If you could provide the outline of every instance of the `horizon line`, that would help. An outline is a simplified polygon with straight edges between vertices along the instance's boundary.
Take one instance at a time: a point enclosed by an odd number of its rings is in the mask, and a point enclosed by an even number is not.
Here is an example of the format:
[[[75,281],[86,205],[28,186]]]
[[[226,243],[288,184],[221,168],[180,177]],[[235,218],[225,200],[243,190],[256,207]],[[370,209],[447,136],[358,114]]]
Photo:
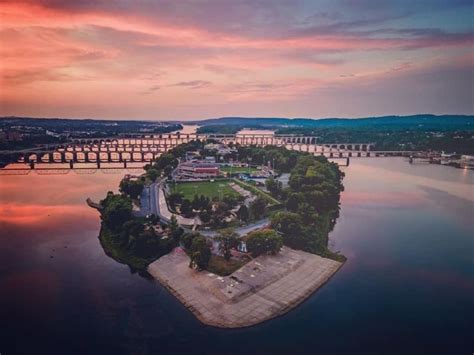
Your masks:
[[[176,118],[164,119],[151,119],[129,118],[94,118],[72,117],[50,117],[28,116],[15,116],[17,115],[0,116],[0,119],[34,119],[57,120],[78,120],[101,121],[124,121],[147,122],[197,122],[210,120],[227,119],[255,119],[268,120],[272,119],[295,120],[354,120],[363,119],[380,118],[393,117],[404,118],[418,116],[426,116],[441,117],[445,116],[462,117],[469,117],[474,118],[474,114],[457,114],[445,113],[441,114],[425,113],[415,113],[406,115],[390,114],[382,115],[350,117],[292,117],[276,116],[272,117],[268,116],[225,116],[189,119],[180,119]]]

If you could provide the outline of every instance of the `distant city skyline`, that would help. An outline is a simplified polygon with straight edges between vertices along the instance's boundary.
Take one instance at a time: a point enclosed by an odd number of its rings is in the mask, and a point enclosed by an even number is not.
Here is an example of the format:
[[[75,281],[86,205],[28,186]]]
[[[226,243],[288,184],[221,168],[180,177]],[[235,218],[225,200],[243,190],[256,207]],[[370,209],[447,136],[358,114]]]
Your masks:
[[[473,26],[474,6],[472,0],[392,1],[352,1],[246,0],[224,1],[217,0],[189,1],[31,1],[1,1],[0,10],[0,116],[165,120],[194,120],[226,116],[267,117],[359,117],[426,113],[435,114],[474,114],[474,30]]]

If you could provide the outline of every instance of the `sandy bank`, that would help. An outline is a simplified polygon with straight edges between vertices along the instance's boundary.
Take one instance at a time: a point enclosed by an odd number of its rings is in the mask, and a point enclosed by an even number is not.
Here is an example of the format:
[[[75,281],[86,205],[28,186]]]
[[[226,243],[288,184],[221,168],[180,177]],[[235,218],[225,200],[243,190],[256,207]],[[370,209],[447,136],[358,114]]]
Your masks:
[[[149,265],[148,270],[153,277],[158,280],[186,306],[199,320],[208,325],[225,328],[235,328],[251,326],[286,313],[303,301],[326,282],[340,267],[342,263],[312,254],[284,247],[279,255],[273,256],[260,256],[247,264],[229,276],[222,277],[206,272],[198,272],[188,267],[189,260],[185,253],[179,248]]]

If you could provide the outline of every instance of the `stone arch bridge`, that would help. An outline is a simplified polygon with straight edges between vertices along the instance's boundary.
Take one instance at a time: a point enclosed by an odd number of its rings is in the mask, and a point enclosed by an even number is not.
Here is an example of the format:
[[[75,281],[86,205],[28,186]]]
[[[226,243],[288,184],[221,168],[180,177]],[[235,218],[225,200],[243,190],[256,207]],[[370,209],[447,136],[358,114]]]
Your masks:
[[[316,136],[290,135],[258,134],[204,134],[194,133],[188,134],[173,133],[169,134],[149,135],[129,135],[121,137],[93,138],[75,138],[63,144],[55,145],[45,145],[35,148],[9,152],[15,155],[15,161],[29,163],[33,168],[35,163],[69,163],[71,168],[77,163],[96,163],[99,168],[101,163],[112,162],[122,163],[125,168],[128,162],[148,162],[153,160],[163,153],[180,144],[190,142],[194,140],[212,140],[227,144],[231,143],[244,145],[267,146],[265,145],[283,146],[293,150],[303,151],[332,158],[363,157],[368,157],[384,155],[405,155],[410,152],[373,152],[373,143],[343,143],[327,144],[319,143]]]

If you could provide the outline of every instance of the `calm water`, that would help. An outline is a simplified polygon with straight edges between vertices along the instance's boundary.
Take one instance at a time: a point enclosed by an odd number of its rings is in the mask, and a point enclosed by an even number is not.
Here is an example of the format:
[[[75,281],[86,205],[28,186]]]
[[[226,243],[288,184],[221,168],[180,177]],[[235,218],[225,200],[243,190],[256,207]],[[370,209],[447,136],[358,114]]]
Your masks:
[[[400,159],[353,159],[346,173],[341,216],[331,237],[331,247],[348,255],[348,261],[329,283],[295,310],[282,317],[252,328],[226,331],[203,326],[158,284],[131,273],[129,269],[105,256],[98,242],[99,216],[85,205],[86,196],[98,200],[109,190],[116,190],[121,175],[106,175],[100,172],[90,175],[38,176],[0,176],[0,354],[180,354],[471,354],[474,349],[472,337],[474,329],[474,232],[473,228],[474,172],[436,166],[410,165]]]

